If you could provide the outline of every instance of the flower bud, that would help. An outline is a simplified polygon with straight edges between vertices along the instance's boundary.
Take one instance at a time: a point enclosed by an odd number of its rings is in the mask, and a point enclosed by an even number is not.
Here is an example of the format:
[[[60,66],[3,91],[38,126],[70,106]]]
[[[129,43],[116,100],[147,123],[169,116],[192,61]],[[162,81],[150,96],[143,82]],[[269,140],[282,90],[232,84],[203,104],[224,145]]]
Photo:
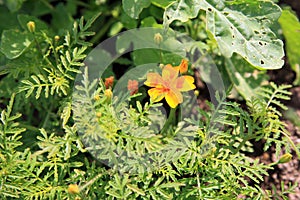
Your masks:
[[[79,186],[76,184],[70,184],[68,187],[68,193],[73,194],[78,194],[80,190],[79,191]]]
[[[35,32],[35,22],[31,21],[30,20],[27,24],[27,26],[28,30],[32,33]]]
[[[138,81],[134,80],[128,80],[127,88],[130,93],[130,95],[133,95],[137,93],[138,91]]]
[[[97,112],[96,115],[97,118],[99,118],[103,115],[102,114],[101,112]]]
[[[112,89],[106,89],[104,93],[105,96],[109,99],[111,99],[113,94],[111,90]]]
[[[194,93],[195,96],[198,97],[200,92],[198,91],[200,90],[195,90]]]
[[[111,87],[113,86],[114,80],[114,76],[109,76],[111,77],[105,78],[105,84],[104,82],[106,89],[112,88]]]
[[[59,41],[60,38],[57,34],[54,38],[54,39],[56,42]]]
[[[278,164],[282,163],[286,163],[292,160],[292,155],[289,153],[285,153],[287,154],[282,155],[279,160],[278,163]]]
[[[163,38],[161,34],[160,33],[156,33],[154,36],[154,40],[156,44],[160,44],[162,42]]]
[[[100,96],[98,94],[94,96],[94,100],[96,101],[100,100]]]

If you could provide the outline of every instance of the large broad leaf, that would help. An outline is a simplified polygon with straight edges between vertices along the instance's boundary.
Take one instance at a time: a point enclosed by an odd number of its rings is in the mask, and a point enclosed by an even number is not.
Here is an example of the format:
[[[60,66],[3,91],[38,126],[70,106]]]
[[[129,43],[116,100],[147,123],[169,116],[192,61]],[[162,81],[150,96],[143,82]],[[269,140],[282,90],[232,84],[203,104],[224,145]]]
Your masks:
[[[160,7],[164,9],[168,6],[173,2],[175,2],[175,0],[151,0],[151,3],[156,6],[159,7]]]
[[[178,0],[165,9],[164,21],[165,27],[175,20],[186,21],[197,16],[200,10],[206,11],[206,22],[208,32],[213,35],[218,44],[222,54],[227,57],[231,57],[234,52],[240,55],[252,65],[260,69],[274,69],[281,68],[284,63],[282,59],[284,55],[283,45],[282,41],[276,38],[276,36],[269,27],[278,19],[281,13],[281,9],[277,5],[270,1],[234,0],[236,1],[214,0]]]
[[[126,13],[126,14],[135,19],[138,19],[139,15],[142,11],[145,8],[149,6],[150,6],[151,2],[150,0],[122,0],[122,2],[123,8]]]
[[[235,54],[232,58],[225,58],[225,68],[227,75],[233,84],[234,87],[241,96],[245,99],[249,99],[254,96],[256,96],[257,92],[256,90],[262,86],[260,85],[267,82],[268,76],[266,75],[266,71],[260,71],[252,67],[249,63],[244,60],[239,56]]]
[[[282,14],[279,20],[285,39],[286,43],[286,49],[288,60],[290,64],[292,69],[296,72],[296,78],[294,82],[295,86],[300,84],[300,50],[299,52],[300,46],[300,24],[295,14],[294,14],[289,10],[283,10]]]
[[[1,39],[1,45],[0,49],[1,51],[7,58],[12,59],[19,57],[31,44],[33,41],[33,37],[31,33],[25,32],[21,32],[18,30],[7,30],[3,31]]]

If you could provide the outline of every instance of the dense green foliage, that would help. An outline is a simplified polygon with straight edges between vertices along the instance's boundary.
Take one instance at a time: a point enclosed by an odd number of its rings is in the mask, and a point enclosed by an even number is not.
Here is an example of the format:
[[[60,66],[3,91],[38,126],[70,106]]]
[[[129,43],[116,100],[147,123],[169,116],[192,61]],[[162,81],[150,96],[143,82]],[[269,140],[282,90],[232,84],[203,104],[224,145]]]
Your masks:
[[[21,0],[0,2],[0,20],[8,22],[0,24],[0,106],[2,110],[0,118],[0,199],[189,199],[266,199],[274,197],[287,199],[287,194],[293,191],[297,183],[282,187],[282,191],[264,190],[259,187],[274,165],[288,161],[293,150],[300,159],[299,147],[292,142],[283,122],[281,111],[288,109],[282,102],[290,99],[289,85],[277,85],[269,81],[266,71],[281,68],[284,63],[282,59],[285,54],[279,29],[283,32],[287,44],[286,51],[291,66],[298,76],[293,84],[299,84],[299,62],[295,45],[299,47],[296,34],[299,20],[288,8],[283,11],[274,1],[259,1],[238,0],[234,1],[188,0],[149,0],[141,1],[125,0],[111,3],[105,0],[86,1],[70,0],[64,2],[52,0],[44,1]],[[207,101],[208,109],[195,108],[197,116],[185,116],[163,132],[164,113],[159,109],[164,104],[150,102],[145,87],[140,88],[138,93],[120,102],[121,97],[104,84],[104,79],[114,75],[114,83],[122,80],[120,71],[114,69],[117,65],[128,71],[148,63],[156,63],[178,65],[183,56],[181,44],[186,44],[185,51],[191,54],[198,52],[212,60],[221,74],[225,91],[216,91],[214,103]],[[110,37],[123,31],[142,27],[158,28],[171,34],[179,33],[192,39],[192,43],[176,43],[175,37],[167,42],[153,34],[153,44],[159,48],[138,49],[139,43],[145,35],[136,38],[136,42],[131,43],[135,50],[115,60],[100,77],[94,80],[89,79],[90,70],[83,61],[97,44]],[[275,145],[277,162],[268,164],[249,156],[254,150],[254,142],[264,143],[263,152]],[[201,75],[202,82],[213,85],[213,79],[207,66]],[[187,74],[198,78],[192,65]],[[163,44],[168,49],[180,48],[176,53],[164,51]],[[242,107],[235,99],[244,99],[246,103]],[[73,84],[78,76],[83,77],[80,83]],[[126,44],[126,36],[124,41],[117,41],[115,49],[121,43]],[[183,102],[181,108],[189,107],[188,102]],[[135,77],[143,81],[146,77]]]

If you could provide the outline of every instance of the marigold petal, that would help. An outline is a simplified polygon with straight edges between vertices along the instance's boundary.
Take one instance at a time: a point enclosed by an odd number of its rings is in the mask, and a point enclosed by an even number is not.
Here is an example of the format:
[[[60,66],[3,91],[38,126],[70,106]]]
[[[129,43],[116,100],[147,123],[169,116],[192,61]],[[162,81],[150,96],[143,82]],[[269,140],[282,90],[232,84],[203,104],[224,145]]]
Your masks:
[[[175,108],[178,104],[183,102],[183,98],[181,93],[179,91],[175,90],[172,90],[168,92],[165,96],[167,102],[171,108]]]
[[[148,92],[149,95],[151,100],[154,102],[158,102],[162,100],[165,97],[166,93],[164,88],[151,88],[153,89],[149,89]]]
[[[194,84],[194,78],[191,76],[182,76],[178,78],[177,77],[175,84],[175,88],[182,92],[187,91],[189,91],[194,89],[197,87]]]
[[[173,67],[171,67],[173,66],[169,64],[165,66],[162,71],[162,78],[165,82],[172,83],[178,76],[179,71]]]
[[[147,75],[147,79],[144,83],[144,85],[151,87],[155,87],[159,85],[163,85],[163,80],[161,76],[157,73],[148,73]]]

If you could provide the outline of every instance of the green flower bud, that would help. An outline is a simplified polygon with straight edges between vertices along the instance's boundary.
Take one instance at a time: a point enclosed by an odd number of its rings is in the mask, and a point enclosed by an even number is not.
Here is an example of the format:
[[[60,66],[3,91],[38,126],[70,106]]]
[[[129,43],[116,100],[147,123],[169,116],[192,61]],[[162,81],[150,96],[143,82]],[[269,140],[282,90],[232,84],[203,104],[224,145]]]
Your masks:
[[[160,44],[162,42],[163,38],[161,34],[160,33],[156,33],[154,36],[154,40],[156,44]]]
[[[27,24],[27,26],[28,30],[32,33],[35,32],[35,22],[31,21],[30,20]]]
[[[59,41],[60,38],[57,34],[54,38],[55,41]]]
[[[282,155],[279,160],[278,163],[278,164],[282,163],[286,163],[292,160],[292,155],[289,153],[285,153],[287,154]]]

